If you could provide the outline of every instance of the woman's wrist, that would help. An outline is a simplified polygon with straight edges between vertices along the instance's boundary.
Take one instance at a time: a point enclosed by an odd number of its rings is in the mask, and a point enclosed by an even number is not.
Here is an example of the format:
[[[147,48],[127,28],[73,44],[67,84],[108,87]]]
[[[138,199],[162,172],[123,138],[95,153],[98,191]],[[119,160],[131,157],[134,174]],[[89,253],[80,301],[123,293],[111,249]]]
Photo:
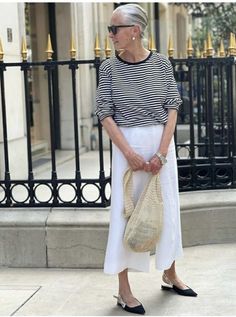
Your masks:
[[[166,157],[167,156],[168,150],[167,149],[163,149],[159,148],[156,153],[160,153],[162,156]]]
[[[132,149],[125,149],[123,152],[123,153],[127,160],[134,152]]]
[[[163,165],[167,163],[166,155],[164,155],[160,152],[159,151],[155,153],[155,155],[159,160],[162,166]]]

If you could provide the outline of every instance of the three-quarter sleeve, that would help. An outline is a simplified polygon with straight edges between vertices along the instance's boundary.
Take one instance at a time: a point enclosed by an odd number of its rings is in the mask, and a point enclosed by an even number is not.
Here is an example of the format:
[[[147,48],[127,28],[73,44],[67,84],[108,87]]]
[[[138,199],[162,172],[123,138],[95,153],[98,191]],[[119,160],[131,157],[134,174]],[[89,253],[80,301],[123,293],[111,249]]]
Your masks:
[[[111,75],[108,68],[108,65],[105,60],[100,67],[99,72],[99,83],[96,94],[96,108],[95,113],[101,121],[107,117],[115,115],[114,114],[114,107],[112,99],[112,82]]]
[[[164,108],[167,109],[175,109],[178,111],[180,106],[182,103],[177,86],[176,80],[175,80],[173,72],[173,68],[169,60],[167,58],[166,61],[166,71],[167,89],[167,93],[166,98],[164,102]]]

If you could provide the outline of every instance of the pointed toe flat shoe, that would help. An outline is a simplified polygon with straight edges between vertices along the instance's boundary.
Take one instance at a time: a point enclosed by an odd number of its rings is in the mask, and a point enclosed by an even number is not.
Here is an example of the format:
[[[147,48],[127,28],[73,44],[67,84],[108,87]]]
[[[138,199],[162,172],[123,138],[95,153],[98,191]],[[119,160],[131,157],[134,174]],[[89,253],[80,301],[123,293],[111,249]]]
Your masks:
[[[189,287],[188,288],[188,285],[186,289],[181,289],[179,288],[175,285],[171,283],[171,282],[165,274],[163,274],[162,278],[164,283],[167,285],[161,285],[161,289],[163,290],[172,291],[172,290],[176,292],[178,294],[183,296],[196,297],[198,294]]]
[[[117,305],[123,307],[121,308],[128,312],[136,314],[144,315],[145,314],[145,310],[142,304],[138,305],[134,307],[130,307],[125,303],[120,295],[116,296],[114,294],[114,298],[118,299],[117,300]]]

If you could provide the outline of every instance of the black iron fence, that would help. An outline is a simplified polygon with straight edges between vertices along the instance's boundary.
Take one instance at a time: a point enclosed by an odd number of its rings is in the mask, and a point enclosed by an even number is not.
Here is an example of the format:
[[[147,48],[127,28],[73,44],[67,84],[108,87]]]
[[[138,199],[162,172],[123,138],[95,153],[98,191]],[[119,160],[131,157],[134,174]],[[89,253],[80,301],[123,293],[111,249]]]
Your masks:
[[[56,61],[34,62],[8,63],[0,62],[0,74],[2,117],[3,147],[4,149],[4,179],[0,181],[0,199],[1,207],[43,207],[58,206],[69,207],[73,206],[80,207],[95,207],[109,206],[111,197],[107,197],[107,186],[110,186],[110,175],[105,177],[104,166],[103,140],[101,124],[98,122],[99,148],[99,177],[91,179],[81,178],[78,114],[77,97],[76,90],[77,88],[76,75],[80,65],[85,64],[89,65],[95,69],[97,83],[100,63],[100,58],[96,57],[92,60],[78,60],[72,59],[68,61]],[[25,106],[26,121],[27,153],[28,176],[27,179],[21,180],[12,179],[9,163],[7,113],[6,108],[8,102],[5,97],[5,73],[11,68],[16,68],[22,72],[24,80]],[[31,130],[30,125],[32,116],[30,104],[29,74],[34,67],[42,67],[47,75],[48,93],[48,105],[50,128],[51,175],[50,179],[35,179],[32,158]],[[54,74],[57,67],[68,67],[71,73],[71,91],[73,103],[69,106],[73,108],[73,120],[75,163],[74,177],[69,179],[63,178],[58,178],[56,161],[55,120],[55,108],[56,108],[54,92]],[[92,185],[97,190],[98,194],[95,200],[90,200],[84,193],[88,187]],[[61,194],[65,186],[70,188],[70,192],[71,199],[65,201]],[[42,196],[42,190],[47,190],[47,201]],[[25,193],[21,196],[13,194],[17,192],[17,188]]]
[[[183,105],[179,112],[178,127],[176,132],[179,178],[180,191],[206,189],[229,188],[236,188],[236,104],[235,57],[209,57],[207,58],[171,59],[179,89],[183,101]],[[181,127],[188,127],[188,133],[187,140],[181,142],[178,136],[181,131]]]
[[[74,207],[101,207],[110,205],[110,195],[106,194],[111,182],[111,175],[105,176],[104,167],[103,134],[101,123],[97,123],[99,146],[99,177],[91,179],[82,178],[80,166],[80,152],[76,85],[76,74],[81,64],[91,65],[95,69],[97,84],[99,68],[101,61],[98,56],[91,60],[80,60],[72,59],[68,61],[58,61],[10,63],[0,62],[0,85],[4,158],[4,179],[0,180],[0,201],[1,207]],[[171,59],[183,102],[183,106],[179,113],[177,130],[175,136],[178,161],[180,191],[225,188],[236,188],[236,97],[235,62],[234,57],[225,57],[223,58],[205,58]],[[5,97],[5,73],[11,68],[16,68],[23,74],[24,82],[26,125],[28,174],[27,179],[20,180],[12,179],[9,164],[7,113],[6,109],[8,102]],[[35,179],[32,161],[32,151],[30,123],[32,116],[30,104],[29,73],[33,67],[42,67],[47,75],[48,91],[48,106],[50,125],[51,178],[46,179]],[[74,177],[69,179],[59,179],[57,173],[54,120],[56,107],[53,87],[55,69],[59,67],[67,67],[71,73],[71,91],[73,103],[69,106],[73,108],[75,166]],[[97,198],[91,201],[85,197],[84,192],[87,186],[93,185],[98,191]],[[72,199],[65,201],[60,194],[63,186],[69,186],[73,192]],[[41,200],[37,194],[40,187],[46,188],[50,193],[48,200]],[[15,197],[14,193],[17,187],[24,188],[26,195],[21,199]]]

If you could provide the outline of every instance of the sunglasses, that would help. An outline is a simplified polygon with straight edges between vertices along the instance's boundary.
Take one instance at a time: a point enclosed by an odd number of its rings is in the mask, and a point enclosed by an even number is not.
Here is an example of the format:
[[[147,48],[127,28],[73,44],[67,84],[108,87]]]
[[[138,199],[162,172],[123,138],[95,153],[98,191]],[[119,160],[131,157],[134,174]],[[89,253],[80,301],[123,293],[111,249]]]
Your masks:
[[[127,27],[132,27],[136,25],[112,25],[107,27],[108,29],[109,34],[111,32],[114,34],[112,35],[116,35],[118,31],[118,28]]]

